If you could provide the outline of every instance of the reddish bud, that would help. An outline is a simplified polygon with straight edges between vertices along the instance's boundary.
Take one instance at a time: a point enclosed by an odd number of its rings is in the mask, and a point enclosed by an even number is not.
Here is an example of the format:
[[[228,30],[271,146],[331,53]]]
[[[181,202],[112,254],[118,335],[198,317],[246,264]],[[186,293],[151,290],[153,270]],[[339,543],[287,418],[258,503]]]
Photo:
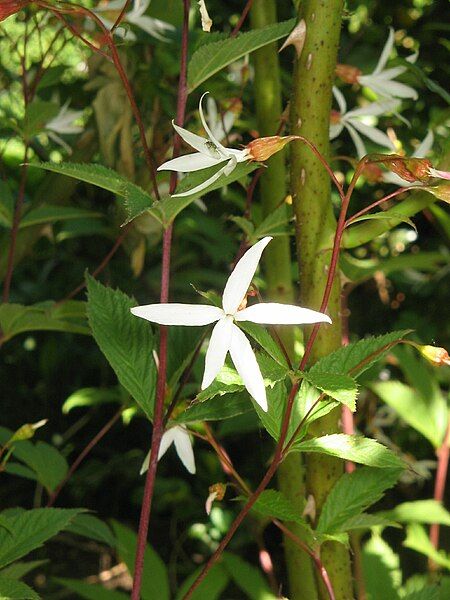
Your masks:
[[[382,169],[378,165],[374,163],[365,163],[363,170],[363,175],[368,182],[372,183],[376,183],[382,181],[383,173]]]
[[[284,148],[285,145],[299,137],[292,135],[290,136],[274,136],[258,138],[249,143],[246,147],[248,151],[249,157],[252,160],[262,162],[266,160],[279,151]]]
[[[0,0],[0,21],[4,20],[8,17],[18,12],[28,4],[32,1],[30,0]]]
[[[354,84],[358,83],[359,78],[363,72],[359,69],[351,65],[343,64],[337,64],[335,71],[337,77],[341,79],[344,82],[350,84]]]
[[[380,162],[387,168],[398,175],[407,182],[428,182],[431,176],[430,171],[431,163],[428,159],[420,158],[409,158],[396,155],[389,155],[385,157],[379,158],[374,162]]]
[[[435,366],[443,366],[445,365],[450,366],[450,358],[448,352],[444,348],[440,347],[436,347],[428,345],[418,346],[419,351],[426,360],[431,363]]]

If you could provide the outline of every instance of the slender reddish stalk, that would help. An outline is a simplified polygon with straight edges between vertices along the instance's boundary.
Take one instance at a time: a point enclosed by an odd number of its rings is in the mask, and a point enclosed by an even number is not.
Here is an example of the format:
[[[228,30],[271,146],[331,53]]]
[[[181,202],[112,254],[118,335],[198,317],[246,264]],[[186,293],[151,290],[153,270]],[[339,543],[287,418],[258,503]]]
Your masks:
[[[238,22],[230,35],[232,38],[236,36],[239,32],[250,10],[253,3],[253,0],[247,0],[247,4],[246,4],[238,21]]]
[[[283,448],[287,435],[290,419],[292,413],[295,397],[299,388],[299,383],[295,383],[291,389],[288,399],[279,437],[272,462],[260,483],[231,525],[229,530],[219,545],[185,595],[184,600],[190,599],[211,568],[217,561],[227,546],[236,531],[269,483],[276,471],[284,455]],[[343,199],[336,229],[326,284],[321,305],[320,312],[324,312],[327,307],[337,267],[341,241],[344,230],[346,216],[351,197],[358,179],[368,159],[362,159],[359,163]],[[320,324],[316,324],[306,344],[305,352],[298,370],[304,370],[310,355]]]
[[[349,343],[349,334],[348,311],[348,294],[344,288],[341,294],[341,312],[342,334],[342,346],[347,346]],[[341,411],[342,429],[345,434],[352,435],[354,434],[354,421],[353,414],[347,405],[343,405]],[[345,468],[347,473],[353,472],[356,468],[354,463],[351,461],[345,461]]]
[[[24,163],[21,169],[21,176],[16,204],[15,207],[11,232],[11,239],[8,251],[7,267],[3,287],[3,294],[2,299],[3,303],[7,303],[9,301],[10,291],[14,267],[14,260],[18,233],[25,196],[25,192],[28,168],[27,160],[28,162],[29,143],[26,141],[24,155]]]
[[[450,448],[450,423],[449,421],[443,443],[437,452],[438,463],[435,480],[434,496],[434,500],[441,502],[444,500],[444,496],[448,471]],[[439,547],[439,541],[440,525],[437,523],[433,523],[430,528],[430,541],[437,551]],[[436,567],[431,560],[430,563],[430,567],[433,571]]]
[[[121,23],[130,4],[131,0],[126,0],[122,9],[111,29],[111,33],[112,35],[115,30]]]
[[[158,455],[161,441],[164,430],[164,403],[166,383],[167,351],[167,343],[168,333],[166,327],[160,326],[159,364],[157,388],[153,421],[153,428],[149,464],[149,468],[147,472],[139,526],[133,585],[131,596],[131,600],[139,600],[142,581],[146,543],[147,539],[158,460]],[[176,121],[181,127],[184,123],[187,98],[187,70],[189,19],[190,0],[183,0],[184,14],[183,20],[182,41],[179,84],[178,89],[177,116]],[[169,295],[170,262],[171,258],[172,225],[170,225],[163,234],[161,289],[160,302],[164,303],[168,301]],[[173,157],[178,156],[180,150],[181,142],[178,135],[175,135]],[[170,194],[176,189],[177,176],[174,171],[170,185]]]
[[[63,488],[86,457],[102,438],[107,434],[123,413],[124,407],[121,407],[113,416],[92,439],[83,450],[72,464],[63,480],[60,483],[51,495],[47,503],[47,507],[53,506],[58,496]]]
[[[414,188],[413,185],[409,187],[402,187],[378,200],[372,203],[363,209],[353,215],[346,221],[345,226],[346,227],[356,220],[358,218],[366,214],[371,210],[376,207],[385,202]]]

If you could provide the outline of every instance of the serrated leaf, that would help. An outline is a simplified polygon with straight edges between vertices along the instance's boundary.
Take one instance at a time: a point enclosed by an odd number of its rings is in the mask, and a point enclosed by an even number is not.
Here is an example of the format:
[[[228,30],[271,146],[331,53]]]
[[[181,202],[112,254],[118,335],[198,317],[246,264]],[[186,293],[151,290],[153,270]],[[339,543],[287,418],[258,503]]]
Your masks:
[[[145,321],[131,314],[130,309],[136,305],[135,301],[119,290],[115,290],[106,287],[91,277],[87,275],[88,303],[88,317],[94,338],[116,374],[119,381],[135,400],[148,417],[152,418],[157,375],[156,367],[152,352],[155,346],[155,338],[150,325]]]
[[[0,576],[0,600],[40,600],[40,596],[29,586],[22,582],[14,579],[10,579]]]
[[[246,598],[253,600],[276,600],[277,596],[272,593],[268,587],[265,579],[258,569],[238,556],[224,551],[221,558],[221,563],[228,572],[229,576],[238,588],[244,592]]]
[[[219,600],[223,591],[226,587],[229,581],[229,575],[226,569],[220,564],[216,564],[209,570],[207,575],[191,596],[191,600]],[[189,577],[184,581],[178,590],[176,595],[175,600],[183,600],[187,592],[202,570],[201,566]]]
[[[442,442],[445,432],[447,421],[447,408],[446,403],[443,397],[436,397],[433,403],[433,397],[424,398],[419,392],[397,380],[389,381],[376,382],[370,385],[370,389],[376,394],[389,406],[394,409],[399,416],[409,425],[428,439],[435,448],[439,448]]]
[[[287,440],[289,441],[303,420],[303,424],[295,439],[300,440],[305,436],[311,423],[324,416],[338,406],[338,402],[329,398],[319,399],[321,392],[305,379],[303,379],[298,392],[295,397],[288,430]]]
[[[33,550],[42,546],[43,543],[58,533],[68,525],[76,515],[80,514],[81,509],[69,509],[41,508],[40,509],[22,510],[17,514],[3,517],[7,524],[9,531],[0,527],[0,568],[28,554]]]
[[[285,495],[281,492],[274,489],[266,489],[260,494],[253,507],[253,509],[262,515],[279,519],[283,521],[290,521],[295,522],[301,525],[309,526],[303,517],[294,507]]]
[[[62,409],[62,414],[68,414],[71,410],[75,408],[96,406],[108,403],[120,403],[122,400],[122,395],[119,387],[114,387],[112,388],[81,388],[70,395],[64,402]]]
[[[80,514],[75,517],[65,530],[70,533],[78,535],[106,544],[111,547],[115,547],[116,543],[116,540],[109,526],[97,517],[90,514]]]
[[[331,534],[343,532],[350,530],[349,520],[356,517],[382,497],[384,491],[395,484],[400,474],[398,470],[383,469],[383,471],[367,467],[361,467],[350,473],[345,473],[338,480],[329,493],[322,508],[317,527],[317,532]]]
[[[28,467],[31,478],[42,484],[49,493],[55,490],[57,486],[64,478],[68,470],[68,466],[66,458],[53,446],[42,441],[38,441],[34,443],[28,440],[15,441],[12,446],[12,456],[21,461]],[[0,426],[0,444],[3,445],[11,438],[13,432]],[[7,472],[15,472],[14,463],[8,461],[6,468]]]
[[[141,594],[142,600],[169,600],[170,596],[167,570],[162,560],[148,543],[145,552],[144,562],[146,566],[143,573]],[[137,536],[133,531],[116,521],[112,521],[112,525],[117,541],[117,550],[120,558],[127,566],[130,573],[133,574],[135,569],[135,555],[137,543]]]
[[[430,540],[424,527],[417,523],[414,523],[407,526],[407,536],[403,544],[406,547],[416,551],[426,556],[438,565],[450,570],[450,556],[443,551],[436,550]]]
[[[236,392],[242,391],[245,387],[240,377],[235,369],[225,365],[223,367],[210,386],[204,390],[203,390],[197,395],[196,400],[200,402],[219,396]]]
[[[17,335],[25,332],[38,331],[56,331],[89,335],[90,331],[86,321],[85,311],[86,303],[79,301],[70,301],[58,306],[52,302],[41,303],[31,306],[25,306],[18,304],[4,304],[0,305],[0,328],[3,333],[3,342],[7,341]]]
[[[259,225],[254,231],[252,235],[248,234],[252,241],[256,242],[261,238],[268,236],[274,236],[286,233],[286,227],[292,217],[292,209],[287,204],[283,203],[268,215]]]
[[[228,185],[245,177],[260,166],[258,163],[252,162],[247,163],[239,163],[233,171],[227,176],[224,175],[203,190],[193,194],[181,197],[168,197],[154,203],[150,213],[166,227],[170,225],[178,214],[197,199],[212,191],[219,189]],[[177,188],[176,193],[182,193],[194,188],[201,183],[205,181],[223,167],[223,164],[198,171],[189,173],[182,179]]]
[[[291,449],[302,452],[315,452],[333,456],[365,465],[379,468],[396,469],[402,469],[406,466],[403,461],[390,450],[373,439],[358,435],[336,434],[331,434],[295,443]]]
[[[228,65],[253,51],[288,35],[296,24],[295,18],[291,20],[279,23],[238,35],[236,38],[231,38],[203,45],[193,54],[188,66],[188,86],[190,93],[202,83]]]
[[[44,560],[26,561],[17,561],[9,565],[1,570],[0,576],[10,579],[20,579],[35,569],[49,562],[45,558]]]
[[[124,204],[128,214],[128,218],[123,225],[128,223],[138,216],[152,207],[155,203],[152,197],[144,190],[115,171],[102,165],[90,163],[48,163],[42,163],[30,164],[30,166],[46,170],[77,179],[109,191],[119,196],[124,199]]]
[[[275,340],[270,334],[265,327],[258,324],[247,321],[241,321],[238,326],[256,341],[269,355],[273,359],[280,365],[285,368],[287,373],[287,361],[282,351]]]
[[[450,526],[450,514],[441,503],[435,500],[429,499],[427,500],[420,500],[398,504],[396,507],[388,511],[384,511],[378,514],[383,517],[396,521],[409,523],[413,522],[420,523],[431,524],[435,523],[443,525]]]
[[[86,209],[76,207],[43,205],[26,213],[20,222],[19,229],[23,229],[29,227],[41,224],[85,218],[103,218],[103,214]]]
[[[408,334],[412,330],[402,330],[375,337],[366,338],[342,347],[326,356],[315,363],[312,368],[308,371],[311,375],[317,372],[340,373],[349,374],[353,377],[357,377],[369,368],[384,356],[391,348]]]
[[[364,513],[351,517],[346,521],[342,528],[344,530],[349,532],[357,530],[364,530],[369,529],[373,527],[381,528],[390,527],[402,527],[394,521],[389,520],[377,515]]]
[[[303,375],[311,384],[323,392],[328,396],[345,405],[353,412],[356,410],[356,399],[358,391],[356,381],[348,375],[333,373],[320,372],[316,370],[312,372],[307,372]]]
[[[53,580],[60,584],[69,590],[76,593],[77,597],[89,600],[128,600],[129,595],[118,591],[107,588],[99,584],[89,584],[75,579],[65,578],[54,578]]]
[[[196,403],[190,406],[173,421],[179,423],[189,423],[197,421],[223,420],[252,411],[252,405],[249,399],[248,394],[244,393],[228,393],[222,398],[215,397],[205,401]]]
[[[239,216],[231,216],[229,219],[237,225],[245,234],[248,238],[252,237],[254,231],[254,227],[253,223],[249,220],[243,217]]]

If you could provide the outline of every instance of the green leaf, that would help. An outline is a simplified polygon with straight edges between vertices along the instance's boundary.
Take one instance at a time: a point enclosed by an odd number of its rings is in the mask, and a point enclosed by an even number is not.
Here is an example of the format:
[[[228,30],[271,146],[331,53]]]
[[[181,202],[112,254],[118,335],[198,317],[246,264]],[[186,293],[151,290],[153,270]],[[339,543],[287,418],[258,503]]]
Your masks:
[[[342,347],[319,360],[307,373],[311,376],[317,372],[350,374],[354,377],[358,376],[369,368],[379,360],[394,346],[412,330],[402,330],[375,337],[366,338]]]
[[[389,520],[377,515],[362,513],[355,516],[349,518],[345,523],[344,529],[349,532],[357,530],[364,530],[369,529],[375,527],[379,528],[392,527],[402,527],[394,521]]]
[[[40,482],[49,493],[55,490],[57,486],[63,479],[67,473],[68,467],[66,458],[53,446],[42,441],[38,441],[34,443],[28,440],[15,441],[12,447],[12,456],[21,461],[30,469],[30,474],[32,478]],[[0,426],[0,444],[4,445],[11,437],[13,432]],[[14,472],[13,463],[8,462],[6,468],[7,472]]]
[[[144,558],[145,568],[143,574],[141,595],[143,600],[169,600],[170,596],[168,574],[164,563],[151,546],[147,544]],[[112,521],[112,525],[117,541],[117,550],[120,558],[127,566],[130,574],[134,574],[135,564],[135,557],[137,542],[137,536],[133,531],[116,521]]]
[[[400,560],[397,554],[395,554],[389,545],[378,535],[372,535],[372,537],[365,545],[363,549],[362,560],[365,586],[367,592],[368,600],[399,600],[399,595],[397,590],[401,583],[402,574],[400,568]]]
[[[108,403],[121,403],[122,399],[121,388],[117,385],[116,387],[106,388],[81,388],[70,395],[65,401],[62,407],[63,414],[68,414],[71,410],[75,408],[96,406]]]
[[[407,526],[407,536],[403,544],[406,547],[416,551],[426,556],[438,565],[450,570],[450,556],[443,551],[436,550],[430,540],[425,529],[419,523],[414,523]]]
[[[128,217],[123,226],[144,212],[152,207],[155,203],[152,197],[140,187],[127,179],[115,171],[98,164],[88,163],[71,163],[67,162],[61,164],[48,162],[44,163],[31,164],[30,166],[50,171],[70,177],[92,184],[109,191],[123,198],[125,207],[128,213]]]
[[[15,205],[14,197],[8,185],[0,178],[0,225],[10,228],[12,227],[13,218],[14,212],[14,203]]]
[[[393,212],[389,212],[388,214],[384,212],[375,213],[363,215],[352,220],[350,225],[354,224],[358,222],[369,220],[381,220],[392,221],[389,224],[392,229],[402,222],[407,224],[413,228],[417,233],[417,227],[411,219],[404,215]]]
[[[191,600],[219,600],[223,591],[226,587],[229,581],[229,575],[227,570],[220,564],[215,564],[209,571],[206,577],[194,592],[191,597]],[[189,577],[182,584],[176,594],[175,600],[183,600],[187,592],[203,569],[200,567]]]
[[[114,590],[109,589],[99,584],[89,584],[75,579],[63,578],[55,578],[52,580],[59,583],[66,588],[76,593],[77,597],[89,600],[126,600],[130,597],[128,594]]]
[[[263,426],[275,441],[278,441],[282,420],[284,415],[287,395],[287,390],[284,383],[278,383],[273,387],[266,388],[266,391],[268,406],[267,412],[262,410],[258,404],[252,400],[253,406]]]
[[[405,463],[390,450],[376,441],[372,439],[357,435],[337,434],[332,434],[295,443],[291,449],[302,452],[315,452],[333,456],[369,466],[380,468],[394,469],[405,468]]]
[[[58,114],[59,110],[59,106],[55,103],[43,101],[38,99],[35,99],[26,107],[24,120],[22,126],[22,131],[25,138],[29,139],[41,132],[45,128],[46,124]]]
[[[363,511],[376,502],[382,497],[384,491],[395,484],[400,474],[398,470],[383,469],[382,471],[368,467],[361,467],[350,473],[346,473],[341,476],[329,493],[322,508],[317,527],[317,532],[329,534],[344,532],[355,526],[354,520],[351,528],[348,521],[360,515]]]
[[[95,540],[101,543],[106,544],[111,547],[116,547],[116,540],[109,526],[97,517],[90,514],[78,514],[72,521],[66,529],[68,532]]]
[[[433,397],[424,398],[421,394],[412,388],[396,380],[372,383],[370,387],[384,402],[394,409],[401,418],[412,427],[428,439],[435,448],[440,447],[443,438],[445,434],[445,429],[447,422],[447,407],[444,399],[439,392],[439,397],[435,397],[433,402]]]
[[[383,517],[397,521],[409,523],[413,522],[420,523],[431,524],[435,523],[443,525],[450,526],[450,513],[443,507],[441,503],[435,500],[430,499],[428,500],[420,500],[398,504],[395,508],[388,511],[384,511],[378,514]]]
[[[1,570],[0,576],[10,579],[20,579],[35,569],[49,562],[45,559],[43,560],[38,560],[25,562],[23,561],[17,561],[13,563]]]
[[[253,509],[262,515],[286,521],[294,522],[305,527],[310,527],[302,516],[295,508],[282,492],[272,489],[265,489],[260,495],[254,504]]]
[[[286,227],[292,217],[292,209],[285,203],[283,203],[268,215],[253,232],[250,236],[252,241],[256,242],[261,238],[267,236],[286,235]]]
[[[242,230],[250,240],[252,236],[255,228],[252,222],[245,218],[240,216],[231,216],[230,219],[233,222]]]
[[[203,45],[194,53],[189,63],[188,70],[188,85],[190,93],[202,83],[228,65],[249,53],[277,40],[287,36],[295,26],[296,20],[293,19],[279,23],[238,35],[236,38],[231,38]]]
[[[128,391],[148,417],[152,418],[157,374],[152,352],[155,346],[155,339],[150,325],[144,320],[131,315],[130,308],[136,305],[135,301],[120,291],[105,287],[90,276],[87,276],[88,302],[88,317],[94,338],[116,374],[120,383]]]
[[[85,303],[80,301],[69,301],[59,306],[52,302],[47,302],[41,303],[31,306],[25,306],[18,304],[4,304],[0,305],[0,328],[3,333],[3,341],[6,341],[21,333],[35,331],[55,331],[84,334],[87,335],[91,333],[87,325],[85,314]]]
[[[295,398],[292,413],[289,424],[287,439],[289,441],[300,424],[303,420],[303,425],[296,438],[298,440],[303,438],[306,434],[311,423],[324,416],[339,405],[336,401],[328,398],[318,401],[321,393],[317,388],[312,385],[304,378],[301,383],[300,388]]]
[[[356,382],[351,376],[335,373],[326,373],[315,370],[312,372],[307,372],[303,375],[311,384],[323,392],[328,396],[345,405],[353,412],[356,410],[356,399],[358,391]]]
[[[221,563],[228,572],[229,576],[235,584],[245,595],[245,597],[251,600],[276,600],[277,597],[269,589],[265,579],[259,570],[252,565],[242,559],[238,556],[224,551],[221,558]]]
[[[238,392],[243,390],[245,386],[242,381],[236,370],[225,365],[216,377],[212,384],[198,394],[196,400],[200,402],[227,394]]]
[[[276,341],[270,334],[265,327],[258,324],[247,321],[241,321],[239,326],[242,330],[253,338],[269,355],[273,359],[280,365],[285,368],[286,372],[288,371],[286,358]]]
[[[440,596],[440,590],[438,586],[427,586],[420,590],[409,593],[401,598],[403,600],[439,600]]]
[[[205,401],[192,404],[173,421],[178,423],[188,423],[198,421],[223,420],[252,411],[252,405],[246,392],[241,393],[234,393],[228,394],[222,398],[215,397]]]
[[[178,214],[197,199],[212,191],[219,189],[239,180],[244,178],[260,166],[258,163],[252,162],[246,163],[239,163],[233,171],[227,176],[224,175],[200,192],[181,197],[174,197],[164,198],[160,201],[155,202],[150,212],[158,220],[166,227],[170,225]],[[187,174],[178,185],[176,193],[182,193],[194,188],[196,186],[205,181],[223,167],[223,164]]]
[[[103,218],[103,214],[86,209],[76,207],[43,205],[26,213],[20,222],[19,229],[47,223],[53,223],[59,221],[63,221],[86,218]]]
[[[28,554],[33,550],[42,546],[43,543],[58,533],[68,525],[81,511],[81,509],[69,509],[41,508],[40,509],[24,510],[15,515],[3,517],[10,531],[0,528],[0,568]]]
[[[31,588],[23,582],[14,579],[10,579],[0,576],[0,600],[39,600],[40,596]]]

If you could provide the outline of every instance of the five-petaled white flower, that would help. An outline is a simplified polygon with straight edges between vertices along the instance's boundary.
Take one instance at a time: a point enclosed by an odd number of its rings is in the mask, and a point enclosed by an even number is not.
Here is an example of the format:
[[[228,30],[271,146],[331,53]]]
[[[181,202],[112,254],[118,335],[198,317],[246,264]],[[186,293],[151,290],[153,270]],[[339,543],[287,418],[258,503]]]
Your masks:
[[[376,67],[372,73],[368,75],[360,75],[356,77],[358,83],[371,89],[384,98],[406,98],[417,99],[418,95],[416,91],[410,86],[394,81],[395,78],[407,71],[407,66],[397,66],[386,70],[385,67],[394,45],[394,30],[390,27],[390,31]],[[406,60],[412,63],[416,60],[418,54],[411,54]]]
[[[204,389],[212,383],[224,364],[227,353],[230,352],[231,358],[249,393],[265,412],[268,408],[264,381],[256,357],[246,336],[236,324],[242,321],[249,321],[261,324],[308,324],[322,322],[331,323],[331,319],[325,314],[298,306],[275,303],[261,303],[246,307],[246,295],[264,249],[272,238],[266,236],[249,249],[239,261],[227,281],[222,298],[222,308],[204,305],[168,303],[164,304],[154,304],[132,308],[131,312],[137,316],[162,325],[200,326],[217,322],[213,329],[205,361],[205,369],[201,387]]]
[[[347,105],[344,97],[338,88],[333,87],[333,94],[339,106],[339,111],[332,111],[330,127],[330,139],[336,138],[342,131],[345,127],[349,133],[355,145],[359,159],[367,154],[365,146],[360,134],[361,134],[378,144],[391,150],[395,149],[393,143],[385,133],[373,126],[368,125],[361,120],[368,117],[376,117],[394,111],[398,106],[398,101],[394,100],[388,100],[381,102],[375,102],[353,110],[347,111]]]
[[[164,42],[170,41],[164,35],[175,30],[174,26],[162,20],[145,15],[146,10],[150,4],[151,0],[134,0],[132,9],[124,15],[123,21],[130,23],[138,27],[153,37]],[[102,13],[107,12],[113,13],[122,10],[125,0],[114,0],[104,5],[97,6],[94,11],[106,27],[111,28],[114,22],[103,16]],[[134,33],[123,28],[118,27],[114,32],[119,36],[132,41],[136,39]]]
[[[158,459],[159,461],[173,443],[177,453],[181,461],[190,474],[196,474],[196,468],[191,439],[188,432],[184,426],[178,425],[166,430],[162,437],[158,455]],[[141,475],[148,470],[150,457],[150,452],[149,452],[143,462],[140,473]]]
[[[202,101],[207,92],[200,98],[199,109],[200,119],[208,137],[205,138],[190,132],[172,122],[173,126],[184,141],[198,151],[194,153],[182,156],[176,158],[168,161],[159,166],[157,170],[167,170],[183,172],[193,172],[224,163],[224,166],[221,168],[208,179],[197,186],[183,193],[175,194],[174,197],[180,197],[199,192],[206,188],[217,180],[223,175],[227,176],[234,170],[238,163],[251,159],[251,155],[248,149],[238,150],[224,147],[212,132],[204,116],[202,105]]]

